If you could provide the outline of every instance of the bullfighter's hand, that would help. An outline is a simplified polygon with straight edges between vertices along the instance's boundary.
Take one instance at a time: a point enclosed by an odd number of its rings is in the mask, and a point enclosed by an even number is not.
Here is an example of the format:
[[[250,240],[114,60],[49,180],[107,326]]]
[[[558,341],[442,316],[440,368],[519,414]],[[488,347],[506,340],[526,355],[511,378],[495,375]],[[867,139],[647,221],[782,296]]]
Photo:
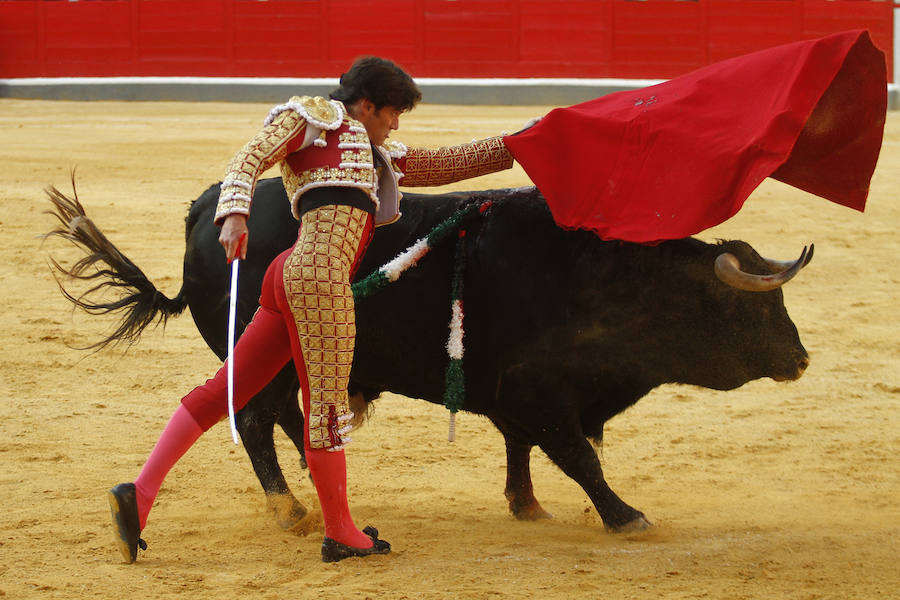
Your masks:
[[[227,259],[229,263],[235,258],[245,259],[247,254],[248,236],[247,217],[242,214],[232,214],[225,218],[219,237],[219,242],[225,250]]]
[[[525,131],[536,125],[543,117],[536,117],[531,119],[520,129],[511,135],[516,135]]]

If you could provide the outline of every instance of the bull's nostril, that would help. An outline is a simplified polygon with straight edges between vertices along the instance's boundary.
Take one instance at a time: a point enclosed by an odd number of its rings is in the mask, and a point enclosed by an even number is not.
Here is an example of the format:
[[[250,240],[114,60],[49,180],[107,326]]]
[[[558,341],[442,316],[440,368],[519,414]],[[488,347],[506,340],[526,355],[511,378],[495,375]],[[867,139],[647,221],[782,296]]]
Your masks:
[[[810,361],[808,356],[803,356],[797,359],[797,365],[800,372],[804,372],[808,368]]]

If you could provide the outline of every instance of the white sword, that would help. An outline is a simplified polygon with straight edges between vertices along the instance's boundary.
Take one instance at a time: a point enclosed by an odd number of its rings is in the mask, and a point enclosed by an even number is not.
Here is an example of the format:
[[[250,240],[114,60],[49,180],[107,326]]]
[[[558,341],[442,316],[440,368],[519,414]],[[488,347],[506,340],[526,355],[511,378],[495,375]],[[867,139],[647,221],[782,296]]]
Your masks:
[[[240,444],[236,427],[234,405],[234,347],[238,274],[239,265],[240,259],[236,257],[232,261],[231,281],[229,305],[228,340],[227,381],[228,406],[230,426],[233,440],[236,445]]]

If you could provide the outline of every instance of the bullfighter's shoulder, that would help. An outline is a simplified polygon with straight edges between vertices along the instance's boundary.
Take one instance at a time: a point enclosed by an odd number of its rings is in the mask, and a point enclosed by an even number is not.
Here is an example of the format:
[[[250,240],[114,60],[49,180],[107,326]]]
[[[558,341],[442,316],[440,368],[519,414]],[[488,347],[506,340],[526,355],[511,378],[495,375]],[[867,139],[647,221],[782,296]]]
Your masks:
[[[289,110],[296,113],[310,124],[320,129],[329,130],[337,129],[342,123],[345,117],[345,109],[341,102],[334,100],[330,100],[320,96],[293,96],[285,103],[274,107],[270,112],[266,120],[266,124],[271,122],[282,113]]]

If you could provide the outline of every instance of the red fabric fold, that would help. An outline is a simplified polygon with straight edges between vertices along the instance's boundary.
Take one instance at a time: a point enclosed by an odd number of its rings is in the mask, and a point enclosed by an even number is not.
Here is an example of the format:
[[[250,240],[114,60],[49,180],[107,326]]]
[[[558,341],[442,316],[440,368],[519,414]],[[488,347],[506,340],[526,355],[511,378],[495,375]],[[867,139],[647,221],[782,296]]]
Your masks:
[[[544,195],[560,227],[594,230],[601,238],[648,243],[692,235],[723,222],[735,214],[753,190],[769,176],[842,205],[863,211],[882,140],[887,104],[886,66],[883,53],[875,47],[866,31],[849,31],[818,39],[789,44],[726,60],[645,89],[616,93],[570,107],[553,110],[531,129],[503,139],[509,149]]]

